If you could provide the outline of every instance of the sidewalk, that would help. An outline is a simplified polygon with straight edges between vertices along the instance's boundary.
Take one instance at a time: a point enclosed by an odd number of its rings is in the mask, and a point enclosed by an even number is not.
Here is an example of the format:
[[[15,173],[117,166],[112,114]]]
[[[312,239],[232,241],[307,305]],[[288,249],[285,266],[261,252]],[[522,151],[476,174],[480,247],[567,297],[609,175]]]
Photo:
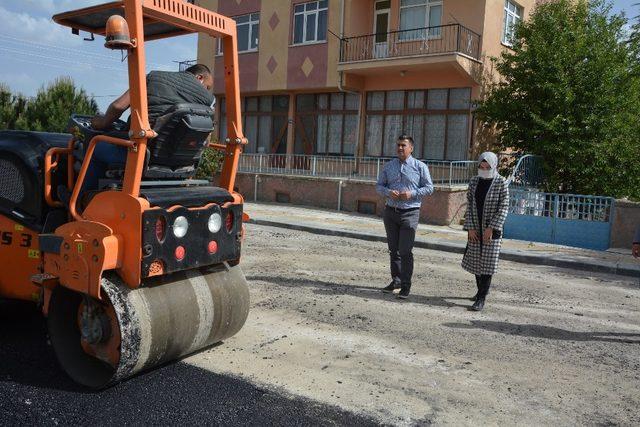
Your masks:
[[[245,211],[250,217],[249,223],[287,228],[325,235],[330,235],[385,242],[386,238],[384,227],[381,218],[359,214],[280,204],[254,203],[245,203]],[[501,259],[518,262],[629,276],[640,278],[640,262],[633,259],[630,249],[619,249],[604,251],[597,251],[543,243],[504,239],[501,254]],[[420,223],[416,237],[416,247],[460,253],[464,251],[466,244],[466,234],[461,227],[434,226]]]

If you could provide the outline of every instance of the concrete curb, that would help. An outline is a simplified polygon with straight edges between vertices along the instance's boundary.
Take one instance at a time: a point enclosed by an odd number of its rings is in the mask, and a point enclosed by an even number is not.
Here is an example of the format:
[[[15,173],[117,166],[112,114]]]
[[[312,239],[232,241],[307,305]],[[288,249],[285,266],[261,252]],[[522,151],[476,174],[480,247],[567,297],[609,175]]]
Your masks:
[[[595,260],[586,261],[573,259],[565,256],[554,256],[550,254],[534,253],[525,253],[521,251],[510,249],[502,249],[500,259],[528,264],[549,266],[625,276],[636,277],[640,278],[640,265],[626,264]],[[277,227],[312,233],[322,235],[344,237],[370,241],[386,242],[386,237],[376,234],[320,228],[301,224],[255,219],[251,218],[248,222],[252,224]],[[437,241],[428,241],[417,239],[414,246],[420,248],[463,254],[466,245],[460,243]]]

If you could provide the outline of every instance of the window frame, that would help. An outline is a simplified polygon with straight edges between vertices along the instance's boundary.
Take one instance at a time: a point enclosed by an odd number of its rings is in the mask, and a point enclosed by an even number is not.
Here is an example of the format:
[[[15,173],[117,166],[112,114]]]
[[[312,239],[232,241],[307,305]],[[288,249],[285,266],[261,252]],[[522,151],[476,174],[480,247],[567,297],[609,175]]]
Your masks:
[[[345,154],[345,139],[347,127],[346,116],[358,117],[360,105],[355,109],[348,108],[348,104],[347,99],[350,94],[342,92],[321,92],[317,93],[301,93],[296,95],[296,105],[298,105],[298,96],[313,96],[313,109],[300,110],[296,109],[295,115],[296,119],[296,125],[304,126],[303,118],[309,117],[315,121],[312,129],[308,129],[304,132],[308,143],[312,146],[312,154],[317,155],[337,157],[354,157],[358,149],[357,137],[353,145],[354,154]],[[319,122],[320,116],[341,116],[340,133],[340,148],[339,152],[329,151],[329,138],[324,143],[324,150],[319,150],[318,147]],[[335,96],[341,96],[340,105],[336,108],[332,107]],[[318,98],[326,96],[326,107],[320,107],[320,102]],[[359,124],[356,118],[356,135]],[[327,132],[328,130],[329,122],[327,122]]]
[[[259,48],[260,19],[260,11],[259,11],[249,13],[232,17],[233,20],[236,21],[236,28],[239,30],[241,26],[248,26],[248,33],[247,37],[249,44],[249,48],[245,50],[241,50],[238,44],[238,53],[250,53],[257,52]],[[251,48],[251,42],[253,27],[256,23],[258,25],[257,32],[257,42],[255,48]],[[223,55],[223,45],[221,37],[218,41],[217,55]],[[245,23],[238,24],[237,19],[249,16],[249,21]],[[257,20],[252,20],[253,15],[257,15]]]
[[[291,46],[297,46],[310,44],[327,43],[328,17],[328,12],[329,4],[328,0],[314,0],[305,2],[297,3],[292,5],[292,21]],[[307,36],[307,20],[309,15],[316,15],[316,23],[314,39],[312,40],[306,40]],[[318,39],[319,24],[318,24],[320,12],[326,11],[326,23],[327,27],[325,30],[325,34],[324,39]],[[296,33],[296,17],[301,15],[303,16],[302,27],[302,41],[298,42],[295,41]],[[317,5],[315,9],[307,11],[307,4],[316,3]],[[296,12],[296,7],[303,6],[303,12]],[[326,6],[320,7],[321,1],[326,1]]]
[[[402,0],[400,1],[398,20],[398,29],[399,33],[398,40],[400,42],[407,42],[419,40],[423,40],[436,39],[441,37],[441,32],[440,27],[442,27],[443,0],[422,0],[422,4],[408,5],[402,6]],[[411,28],[402,29],[402,13],[403,9],[422,8],[420,7],[425,7],[425,24],[424,28],[430,29],[422,35],[411,36],[408,32],[412,30],[420,30],[421,28],[413,29]],[[431,8],[439,6],[441,12],[439,25],[433,27],[439,28],[436,31],[432,32],[429,22],[431,17]],[[403,34],[408,34],[404,38]]]
[[[454,161],[467,159],[447,159],[454,148],[449,142],[449,121],[451,116],[466,115],[467,119],[466,157],[468,159],[472,141],[471,135],[473,123],[473,111],[470,86],[457,88],[407,89],[403,89],[403,109],[388,109],[388,93],[393,91],[385,91],[379,90],[367,91],[364,100],[365,104],[364,108],[365,112],[363,120],[368,121],[369,117],[377,116],[382,118],[380,131],[381,136],[379,149],[377,153],[365,154],[365,157],[375,157],[386,158],[384,153],[385,147],[386,117],[393,115],[402,116],[401,129],[407,129],[407,117],[421,115],[425,117],[422,124],[422,132],[423,138],[419,151],[422,159],[437,161]],[[445,125],[444,129],[443,152],[442,159],[430,158],[424,158],[427,141],[427,116],[443,116]],[[469,108],[453,108],[452,103],[452,90],[469,90]],[[429,107],[428,103],[430,90],[446,90],[446,99],[442,108]],[[422,101],[420,106],[409,107],[409,92],[423,92]],[[375,93],[382,94],[382,108],[377,108],[370,105],[370,95]],[[364,153],[368,153],[369,149],[368,145],[369,141],[365,141]],[[367,131],[367,125],[365,121],[365,140]],[[415,140],[415,144],[421,143]]]
[[[288,119],[288,102],[290,102],[288,95],[282,94],[250,94],[241,96],[240,103],[243,129],[246,129],[247,117],[257,117],[255,132],[256,136],[255,145],[250,143],[242,150],[249,154],[279,154],[273,151],[274,147],[286,146],[286,131],[281,135],[278,134],[282,127],[279,129],[273,124],[279,119],[284,120],[283,125]],[[227,112],[226,110],[225,97],[221,95],[220,100],[221,107],[219,114],[220,125],[218,135],[220,141],[223,141],[227,135],[226,122]],[[260,118],[269,116],[270,122],[270,138],[266,146],[260,144],[260,139],[262,123]],[[276,107],[278,97],[287,97],[287,109],[280,109]],[[267,109],[265,109],[262,103],[265,98],[270,98]],[[255,106],[249,109],[249,105],[250,99],[255,101]],[[265,148],[264,152],[260,152],[261,147]],[[244,135],[247,136],[246,130]]]
[[[514,27],[522,22],[524,13],[524,8],[513,0],[505,0],[503,20],[503,27],[501,39],[501,43],[506,46],[513,47]],[[512,22],[510,26],[508,24],[509,18],[511,18]],[[514,12],[508,7],[510,6],[514,7]]]

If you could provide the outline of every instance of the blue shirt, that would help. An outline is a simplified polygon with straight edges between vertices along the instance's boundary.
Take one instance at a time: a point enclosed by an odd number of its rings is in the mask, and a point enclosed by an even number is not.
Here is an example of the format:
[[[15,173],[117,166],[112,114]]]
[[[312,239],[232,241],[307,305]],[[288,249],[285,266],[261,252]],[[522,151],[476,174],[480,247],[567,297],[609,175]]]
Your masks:
[[[430,174],[427,165],[411,156],[409,156],[404,163],[397,158],[393,159],[385,164],[377,180],[376,191],[386,198],[386,205],[402,209],[417,208],[421,206],[421,200],[423,197],[433,193],[434,189]],[[412,197],[408,200],[395,200],[390,197],[391,190],[404,191],[410,191]]]

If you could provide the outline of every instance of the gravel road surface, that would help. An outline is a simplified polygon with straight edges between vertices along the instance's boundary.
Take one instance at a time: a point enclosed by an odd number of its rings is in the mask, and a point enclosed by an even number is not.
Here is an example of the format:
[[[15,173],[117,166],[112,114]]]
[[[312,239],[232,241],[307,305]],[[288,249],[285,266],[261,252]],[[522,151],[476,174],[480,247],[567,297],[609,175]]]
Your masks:
[[[638,279],[503,262],[483,313],[467,311],[475,286],[470,275],[460,270],[460,255],[415,249],[416,268],[410,300],[404,301],[378,291],[388,283],[388,256],[382,243],[330,237],[249,224],[242,263],[251,291],[251,311],[244,329],[224,343],[132,379],[103,392],[87,392],[74,385],[57,366],[51,347],[47,345],[45,324],[36,311],[23,304],[0,303],[0,424],[213,424],[364,425],[374,423],[408,425],[516,425],[559,425],[588,424],[629,425],[640,424],[640,286]]]

